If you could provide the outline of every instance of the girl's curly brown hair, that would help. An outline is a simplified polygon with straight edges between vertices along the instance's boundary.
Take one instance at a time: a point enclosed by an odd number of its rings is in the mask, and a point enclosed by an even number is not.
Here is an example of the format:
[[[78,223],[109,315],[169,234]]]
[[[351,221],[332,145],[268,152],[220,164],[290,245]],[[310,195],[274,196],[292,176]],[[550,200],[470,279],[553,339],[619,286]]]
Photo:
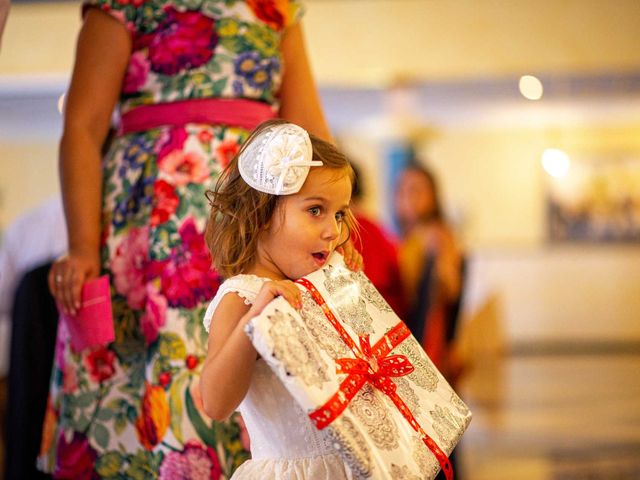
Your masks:
[[[249,137],[219,177],[214,190],[205,192],[211,208],[205,232],[205,239],[212,256],[215,269],[226,278],[244,272],[255,263],[258,241],[261,233],[267,229],[279,203],[285,197],[261,192],[252,188],[242,179],[238,167],[238,158],[257,136],[267,128],[288,122],[280,118],[261,123]],[[323,161],[323,166],[314,168],[328,168],[338,170],[346,169],[353,184],[354,172],[347,158],[333,145],[309,133],[313,151],[313,160]],[[357,229],[356,222],[351,212],[347,210],[345,218],[348,233]]]

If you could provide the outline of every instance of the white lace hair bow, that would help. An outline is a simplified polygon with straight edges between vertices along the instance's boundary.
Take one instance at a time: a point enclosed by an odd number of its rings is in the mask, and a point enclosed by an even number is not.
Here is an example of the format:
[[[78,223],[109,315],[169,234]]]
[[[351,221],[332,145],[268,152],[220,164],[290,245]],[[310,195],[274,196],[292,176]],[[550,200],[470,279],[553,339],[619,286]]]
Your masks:
[[[286,195],[298,192],[306,179],[311,166],[322,166],[322,161],[312,161],[313,151],[309,135],[303,128],[291,123],[285,123],[271,126],[254,138],[241,154],[238,160],[238,167],[241,175],[245,182],[255,189],[262,192],[277,195]]]

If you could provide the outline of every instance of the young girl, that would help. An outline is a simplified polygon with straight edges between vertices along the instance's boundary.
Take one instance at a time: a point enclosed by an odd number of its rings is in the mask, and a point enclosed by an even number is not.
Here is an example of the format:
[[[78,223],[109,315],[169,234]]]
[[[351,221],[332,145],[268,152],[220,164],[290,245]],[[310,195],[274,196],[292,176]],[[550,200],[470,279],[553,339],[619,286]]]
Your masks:
[[[228,278],[220,287],[205,316],[205,327],[210,328],[208,350],[202,373],[201,389],[205,412],[215,419],[224,419],[237,409],[242,413],[250,438],[252,459],[244,463],[234,474],[233,479],[349,479],[352,475],[333,447],[315,427],[253,347],[244,331],[244,326],[274,298],[281,295],[294,307],[301,308],[301,293],[292,281],[313,272],[324,265],[333,251],[349,238],[349,232],[354,222],[349,209],[353,172],[347,159],[334,146],[311,135],[296,125],[277,120],[267,122],[258,127],[226,170],[209,198],[212,205],[206,236],[216,269]],[[345,260],[353,268],[358,268],[360,257]]]

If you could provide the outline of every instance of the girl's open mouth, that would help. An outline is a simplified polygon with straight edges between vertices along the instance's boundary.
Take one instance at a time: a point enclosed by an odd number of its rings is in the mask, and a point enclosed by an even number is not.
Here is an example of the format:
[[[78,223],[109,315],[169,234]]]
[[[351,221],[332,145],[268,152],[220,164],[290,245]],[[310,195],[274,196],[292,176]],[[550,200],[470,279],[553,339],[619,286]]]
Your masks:
[[[316,252],[311,254],[319,265],[323,265],[327,259],[328,257],[328,252]]]

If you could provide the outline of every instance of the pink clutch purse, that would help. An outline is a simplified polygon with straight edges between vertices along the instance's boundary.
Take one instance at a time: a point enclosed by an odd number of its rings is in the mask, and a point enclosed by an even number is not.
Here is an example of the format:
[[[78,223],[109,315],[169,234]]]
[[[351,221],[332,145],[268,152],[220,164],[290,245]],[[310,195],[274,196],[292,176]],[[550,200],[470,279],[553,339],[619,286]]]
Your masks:
[[[104,275],[88,282],[83,285],[81,295],[81,307],[75,315],[65,314],[59,308],[61,321],[66,322],[70,335],[71,345],[76,352],[92,347],[106,344],[112,342],[115,338],[109,280],[108,275]]]

